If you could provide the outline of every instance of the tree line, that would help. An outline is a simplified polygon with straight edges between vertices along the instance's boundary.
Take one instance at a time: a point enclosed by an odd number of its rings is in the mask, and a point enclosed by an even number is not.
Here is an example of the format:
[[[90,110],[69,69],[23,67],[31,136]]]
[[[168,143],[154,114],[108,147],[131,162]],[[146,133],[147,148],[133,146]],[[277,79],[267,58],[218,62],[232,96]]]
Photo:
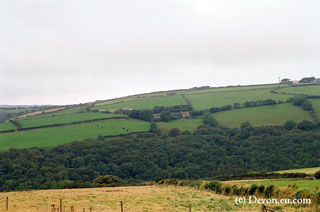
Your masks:
[[[190,179],[210,178],[223,175],[235,175],[244,174],[250,171],[267,172],[276,170],[320,166],[320,133],[316,125],[312,129],[302,130],[296,126],[286,127],[252,127],[249,123],[245,123],[239,128],[230,129],[225,127],[203,125],[193,132],[185,133],[177,133],[167,136],[160,133],[139,133],[120,137],[108,138],[101,138],[97,140],[88,139],[84,141],[61,145],[47,149],[38,148],[20,149],[12,149],[0,153],[0,191],[56,188],[65,182],[78,187],[84,187],[90,185],[95,178],[105,175],[112,175],[120,177],[128,183],[143,181],[149,181],[159,177],[163,179],[171,178]]]

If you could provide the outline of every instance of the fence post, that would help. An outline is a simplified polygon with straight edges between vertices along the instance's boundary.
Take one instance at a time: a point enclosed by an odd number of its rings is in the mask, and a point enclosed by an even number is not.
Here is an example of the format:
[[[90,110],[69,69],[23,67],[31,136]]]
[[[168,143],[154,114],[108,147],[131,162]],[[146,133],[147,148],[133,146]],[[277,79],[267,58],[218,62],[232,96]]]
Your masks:
[[[192,212],[192,206],[190,202],[189,208],[189,212]]]
[[[60,199],[60,212],[62,212],[63,211],[62,206],[62,199]]]
[[[122,212],[123,212],[123,201],[120,201],[121,211]]]
[[[261,208],[261,212],[267,212],[266,208],[262,203]]]
[[[10,198],[6,197],[6,211],[8,211],[9,207],[9,199]]]

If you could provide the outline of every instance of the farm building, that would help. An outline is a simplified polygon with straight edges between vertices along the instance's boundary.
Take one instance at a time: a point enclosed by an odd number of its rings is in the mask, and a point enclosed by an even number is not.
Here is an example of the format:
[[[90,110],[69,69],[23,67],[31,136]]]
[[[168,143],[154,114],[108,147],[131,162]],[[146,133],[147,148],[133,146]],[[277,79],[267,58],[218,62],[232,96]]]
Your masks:
[[[182,111],[181,113],[181,117],[184,118],[190,117],[190,112],[188,111]]]

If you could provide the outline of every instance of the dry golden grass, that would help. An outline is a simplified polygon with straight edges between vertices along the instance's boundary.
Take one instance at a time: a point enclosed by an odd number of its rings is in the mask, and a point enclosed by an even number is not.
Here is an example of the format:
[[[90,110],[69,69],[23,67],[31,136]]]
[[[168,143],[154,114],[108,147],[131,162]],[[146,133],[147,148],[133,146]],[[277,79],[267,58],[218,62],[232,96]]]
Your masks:
[[[17,118],[23,118],[32,116],[42,114],[44,112],[46,113],[59,111],[66,108],[67,107],[60,107],[51,109],[37,111],[35,112],[29,113],[16,117]]]
[[[189,205],[192,204],[192,211],[202,212],[213,211],[223,212],[226,211],[240,211],[238,212],[260,211],[260,205],[256,204],[250,204],[236,206],[234,202],[235,197],[230,197],[221,195],[217,195],[212,192],[185,187],[163,186],[139,186],[135,187],[98,188],[88,189],[79,189],[47,190],[16,192],[0,193],[0,212],[5,212],[5,200],[8,195],[9,199],[9,212],[46,212],[59,211],[59,200],[63,199],[63,212],[71,212],[71,206],[74,206],[74,212],[89,212],[91,207],[91,212],[120,212],[120,201],[123,201],[124,208],[124,212],[189,212]],[[281,208],[285,211],[300,211],[309,212],[316,210],[313,208],[295,208],[286,206]],[[55,205],[55,210],[51,209],[53,204]]]
[[[190,188],[167,186],[141,186],[139,187],[128,187],[106,188],[82,189],[51,190],[16,192],[0,193],[0,212],[5,212],[5,197],[9,196],[9,212],[32,212],[39,211],[43,212],[47,211],[49,212],[53,211],[51,205],[54,204],[57,209],[59,206],[59,198],[63,200],[64,212],[71,212],[71,206],[74,206],[76,212],[82,212],[85,207],[87,212],[91,206],[93,212],[107,212],[120,211],[120,201],[123,201],[125,212],[146,212],[157,211],[165,212],[174,211],[176,212],[189,211],[188,205],[192,204],[192,211],[259,211],[259,205],[235,206],[233,197],[228,197],[216,194],[206,191],[201,191]]]

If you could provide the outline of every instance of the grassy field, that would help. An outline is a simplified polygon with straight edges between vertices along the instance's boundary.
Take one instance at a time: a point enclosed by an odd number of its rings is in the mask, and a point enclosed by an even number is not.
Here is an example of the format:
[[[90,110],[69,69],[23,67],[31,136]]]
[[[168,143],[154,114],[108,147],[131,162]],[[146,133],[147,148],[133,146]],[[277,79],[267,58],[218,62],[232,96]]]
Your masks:
[[[186,95],[186,96],[189,100],[193,106],[195,110],[199,110],[208,109],[212,107],[218,107],[228,105],[232,105],[237,102],[241,104],[247,101],[253,101],[270,99],[286,101],[287,99],[291,97],[290,95],[274,94],[270,92],[270,89],[259,89],[255,90],[236,91],[230,92],[217,92],[200,94]]]
[[[244,122],[248,121],[254,126],[280,125],[284,124],[287,120],[292,120],[296,122],[299,122],[303,120],[307,120],[312,121],[312,119],[308,112],[304,111],[300,108],[292,105],[288,103],[276,105],[270,106],[263,106],[248,108],[220,112],[213,114],[217,121],[222,125],[229,127],[239,127]]]
[[[175,120],[167,122],[157,122],[157,127],[165,131],[167,131],[171,129],[176,127],[180,129],[180,131],[183,131],[188,130],[191,132],[197,128],[199,126],[203,124],[202,119],[178,119],[180,120]]]
[[[187,94],[206,93],[211,93],[228,92],[234,92],[252,90],[259,90],[264,89],[271,90],[279,87],[280,86],[281,88],[288,87],[288,85],[283,85],[275,84],[273,85],[263,85],[245,86],[238,86],[224,87],[205,89],[193,90],[189,90],[180,92],[178,93]]]
[[[154,106],[168,106],[181,105],[185,105],[186,103],[182,96],[165,96],[161,97],[145,98],[140,100],[126,101],[119,103],[95,107],[95,109],[118,110],[116,109],[124,108],[143,109],[153,109]]]
[[[93,122],[82,124],[78,124],[58,127],[54,127],[30,130],[23,131],[10,133],[6,133],[0,134],[0,151],[6,150],[10,148],[22,148],[39,147],[46,148],[74,141],[80,141],[86,138],[96,138],[100,135],[116,135],[149,130],[150,124],[146,122],[135,120],[127,119],[121,120],[110,120]]]
[[[252,184],[269,186],[269,185],[273,185],[276,187],[285,188],[289,186],[290,185],[296,185],[297,187],[297,189],[306,189],[311,190],[316,188],[320,188],[320,180],[264,180],[258,181],[258,180],[256,181],[239,181],[240,184],[248,184],[252,185]],[[236,181],[229,181],[234,183],[238,181]]]
[[[22,128],[26,128],[40,126],[45,126],[57,124],[65,124],[75,122],[85,121],[99,119],[104,118],[125,117],[127,117],[125,115],[117,114],[110,114],[94,112],[86,112],[84,113],[75,113],[60,115],[55,116],[53,115],[45,117],[36,117],[27,119],[19,120],[20,125],[21,124]]]
[[[313,108],[317,115],[320,120],[320,99],[309,99],[309,101],[311,101]]]
[[[307,86],[302,86],[290,87],[282,88],[276,91],[279,92],[287,93],[298,94],[315,95],[320,95],[320,83],[319,85]]]
[[[15,125],[14,125],[10,122],[3,122],[5,123],[0,123],[0,131],[3,131],[16,129]]]
[[[5,199],[7,195],[10,201],[9,212],[17,212],[52,211],[50,206],[54,203],[56,208],[59,207],[59,201],[61,197],[65,211],[69,211],[72,205],[76,212],[84,211],[83,207],[88,211],[91,206],[93,212],[109,212],[120,211],[120,201],[123,201],[124,211],[129,212],[184,212],[189,211],[189,205],[192,204],[192,211],[217,211],[221,212],[228,211],[259,211],[259,205],[255,204],[249,204],[236,206],[234,203],[234,198],[221,195],[217,195],[212,192],[196,190],[191,188],[167,186],[141,186],[137,187],[126,187],[104,188],[64,190],[53,190],[31,191],[20,192],[0,193],[0,212],[4,212]],[[16,209],[13,208],[15,204]]]
[[[320,171],[320,167],[315,167],[311,168],[307,168],[299,169],[295,169],[285,170],[277,171],[274,173],[302,173],[313,174],[318,171]]]

